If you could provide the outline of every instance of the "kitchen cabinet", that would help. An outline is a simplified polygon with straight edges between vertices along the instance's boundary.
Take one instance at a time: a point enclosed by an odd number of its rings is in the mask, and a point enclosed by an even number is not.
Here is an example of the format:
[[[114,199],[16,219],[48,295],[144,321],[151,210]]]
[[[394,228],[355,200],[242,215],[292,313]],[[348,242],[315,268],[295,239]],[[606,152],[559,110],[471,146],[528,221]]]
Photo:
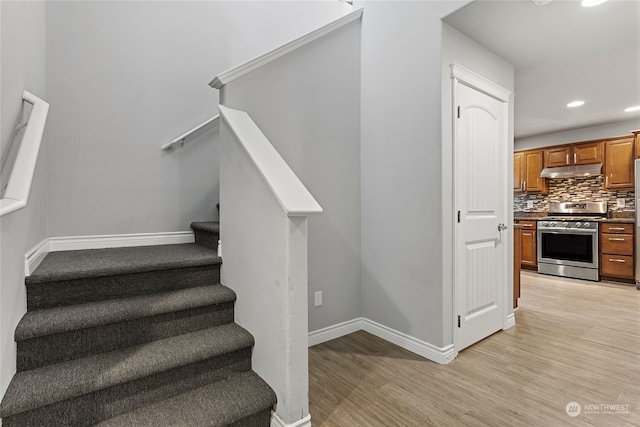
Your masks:
[[[536,234],[537,226],[537,222],[528,220],[519,220],[518,223],[521,227],[520,236],[521,246],[520,244],[521,254],[521,267],[527,269],[532,269],[537,270],[537,238]]]
[[[634,145],[635,159],[640,158],[640,130],[638,130],[631,132],[634,134],[634,138],[635,142]]]
[[[626,189],[634,187],[634,137],[629,136],[605,141],[605,159],[604,174],[605,180],[604,189]]]
[[[547,192],[547,186],[546,179],[539,176],[544,166],[544,152],[541,150],[530,150],[514,153],[514,191],[518,192],[535,193]]]
[[[601,278],[614,278],[612,280],[635,281],[634,258],[634,231],[635,225],[630,223],[602,223],[600,229],[600,274]]]
[[[548,148],[544,150],[544,167],[548,168],[578,165],[603,163],[603,144],[598,141],[595,142],[582,143]]]

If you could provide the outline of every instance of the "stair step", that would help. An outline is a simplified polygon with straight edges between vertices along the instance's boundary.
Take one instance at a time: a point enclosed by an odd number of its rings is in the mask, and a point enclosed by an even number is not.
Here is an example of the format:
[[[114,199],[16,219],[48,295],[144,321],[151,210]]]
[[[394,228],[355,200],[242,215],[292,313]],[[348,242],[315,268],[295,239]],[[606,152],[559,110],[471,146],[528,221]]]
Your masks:
[[[191,227],[195,234],[195,238],[196,244],[202,245],[211,249],[217,250],[220,230],[219,226],[219,222],[191,222]]]
[[[18,324],[15,334],[18,350],[17,367],[18,371],[26,370],[87,356],[91,354],[110,351],[172,336],[233,322],[233,305],[237,296],[230,288],[219,285],[197,287],[124,299],[108,300],[27,312]]]
[[[113,299],[218,283],[221,260],[213,250],[197,244],[167,245],[54,252],[49,253],[33,274],[25,279],[27,290],[27,305],[29,310],[84,303],[106,299]]]
[[[211,383],[239,372],[250,370],[250,359],[253,336],[236,324],[232,323],[109,352],[17,373],[12,380],[0,406],[0,415],[4,427],[42,425],[79,426],[93,424],[149,404]]]
[[[149,427],[172,426],[218,426],[239,425],[266,426],[270,425],[271,410],[276,402],[275,392],[257,375],[251,371],[235,375],[229,378],[165,400],[143,407],[97,424],[97,427]]]

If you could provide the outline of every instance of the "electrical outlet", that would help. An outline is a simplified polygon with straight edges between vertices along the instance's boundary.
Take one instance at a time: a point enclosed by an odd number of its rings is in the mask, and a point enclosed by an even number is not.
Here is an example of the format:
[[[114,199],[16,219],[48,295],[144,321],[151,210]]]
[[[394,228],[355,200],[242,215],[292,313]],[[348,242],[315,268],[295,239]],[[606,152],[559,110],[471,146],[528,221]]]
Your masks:
[[[533,208],[534,206],[534,202],[532,200],[528,200],[527,203],[527,208]]]
[[[322,300],[323,294],[322,296],[322,291],[317,291],[316,293],[315,291],[314,298],[315,298],[314,305],[317,307],[322,305]]]
[[[616,201],[616,206],[619,208],[624,208],[625,206],[625,199],[623,198],[617,198]]]

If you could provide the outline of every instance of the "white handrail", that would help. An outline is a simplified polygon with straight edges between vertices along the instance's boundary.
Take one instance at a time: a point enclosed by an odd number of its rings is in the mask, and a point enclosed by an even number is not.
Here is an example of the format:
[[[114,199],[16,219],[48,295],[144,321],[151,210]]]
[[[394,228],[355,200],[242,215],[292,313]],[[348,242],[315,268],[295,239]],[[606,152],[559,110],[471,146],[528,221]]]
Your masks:
[[[219,74],[208,84],[212,87],[218,90],[228,83],[287,54],[306,45],[319,38],[362,17],[363,9],[359,8],[321,27],[276,48],[268,52]]]
[[[246,112],[219,105],[219,109],[223,119],[233,133],[238,139],[278,201],[288,216],[304,216],[322,212],[322,208],[276,150],[270,142]]]
[[[220,115],[218,114],[213,117],[209,119],[185,133],[166,144],[161,147],[161,151],[171,151],[179,149],[183,147],[188,143],[211,128],[219,124]]]
[[[49,104],[43,100],[25,90],[23,93],[23,100],[32,104],[33,106],[8,182],[4,196],[0,201],[0,217],[25,207],[27,203],[38,157],[40,147],[48,113]]]

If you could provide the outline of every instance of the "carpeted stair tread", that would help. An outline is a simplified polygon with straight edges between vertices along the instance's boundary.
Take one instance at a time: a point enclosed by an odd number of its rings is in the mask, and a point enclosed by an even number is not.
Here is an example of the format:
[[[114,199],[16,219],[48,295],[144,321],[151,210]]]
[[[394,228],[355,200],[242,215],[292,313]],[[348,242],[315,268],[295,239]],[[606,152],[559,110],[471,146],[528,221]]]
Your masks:
[[[250,347],[254,344],[254,339],[247,331],[234,323],[211,328],[106,353],[99,354],[17,373],[10,384],[0,407],[0,418],[82,395],[208,359],[216,356]]]
[[[189,288],[155,294],[151,294],[122,299],[106,300],[82,304],[30,311],[26,313],[17,326],[15,333],[15,340],[20,341],[43,336],[99,326],[123,321],[159,315],[176,311],[235,301],[236,297],[235,292],[225,286],[218,284],[217,285]]]
[[[220,264],[221,260],[215,250],[193,243],[191,244],[180,244],[100,249],[50,252],[35,271],[25,279],[26,285],[40,283],[128,274],[188,267],[194,267]]]
[[[227,426],[255,413],[271,409],[276,404],[276,396],[272,389],[257,375],[253,372],[249,371],[173,397],[132,411],[96,424],[97,427],[147,427],[180,426]]]
[[[219,233],[220,228],[219,223],[220,222],[192,222],[191,227],[193,230],[197,230],[214,233]]]

